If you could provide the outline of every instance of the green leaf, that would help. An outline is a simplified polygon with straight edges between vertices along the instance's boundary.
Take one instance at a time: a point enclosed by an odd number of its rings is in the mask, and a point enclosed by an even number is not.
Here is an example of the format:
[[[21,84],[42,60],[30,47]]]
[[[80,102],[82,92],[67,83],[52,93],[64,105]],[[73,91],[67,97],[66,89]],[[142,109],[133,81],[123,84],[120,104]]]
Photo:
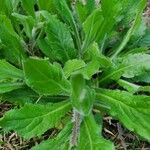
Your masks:
[[[149,114],[150,116],[150,108],[149,110],[150,104],[150,97],[148,96],[136,96],[124,91],[114,90],[97,89],[96,91],[97,93],[97,98],[99,101],[106,102],[104,103],[111,107],[110,112],[110,114],[120,120],[124,125],[126,127],[130,130],[135,132],[137,133],[144,138],[148,140],[150,140],[150,128],[149,124],[150,120]]]
[[[91,44],[95,41],[99,43],[103,41],[104,38],[106,38],[107,34],[111,33],[112,30],[116,22],[116,18],[119,14],[122,8],[122,3],[120,1],[114,0],[108,1],[110,0],[102,0],[101,4],[102,6],[102,8],[95,9],[87,18],[83,24],[83,28],[85,33],[85,38],[83,48],[83,50],[86,50],[90,45]]]
[[[122,62],[121,61],[121,66],[127,67],[124,72],[123,75],[123,77],[130,78],[134,78],[132,77],[138,76],[150,70],[150,55],[148,54],[136,54],[132,55],[129,55],[125,57],[121,60]]]
[[[131,54],[125,57],[119,58],[116,61],[116,65],[114,66],[112,66],[105,70],[101,78],[100,83],[100,84],[104,84],[106,81],[111,80],[117,80],[122,76],[128,78],[132,78],[140,75],[150,70],[150,55],[148,54]]]
[[[69,138],[71,134],[72,128],[72,124],[70,123],[68,124],[64,127],[64,128],[58,135],[56,138],[47,140],[36,146],[31,149],[32,150],[68,150],[69,146]]]
[[[85,39],[83,49],[86,50],[90,45],[93,41],[97,41],[99,37],[99,35],[100,31],[99,33],[100,27],[101,27],[104,20],[101,9],[96,9],[85,21],[83,24],[83,28],[85,33]]]
[[[69,25],[73,32],[74,32],[73,36],[75,40],[76,46],[78,50],[78,54],[80,58],[81,56],[81,39],[79,34],[79,30],[78,23],[76,23],[77,21],[77,19],[74,19],[77,17],[74,17],[74,15],[70,9],[68,5],[66,0],[55,0],[55,4],[57,9],[57,11],[62,20]],[[69,1],[68,3],[70,3]]]
[[[66,62],[64,67],[63,70],[66,77],[67,78],[74,72],[86,66],[85,62],[83,60],[73,59],[74,60],[70,60]]]
[[[83,60],[78,60],[76,59],[67,61],[63,69],[66,77],[68,78],[69,76],[75,72],[77,72],[83,75],[85,79],[90,80],[93,75],[97,73],[98,73],[100,68],[106,68],[111,65],[111,63],[108,58],[102,55],[96,56],[94,55],[91,61],[86,64],[85,63]]]
[[[58,20],[56,17],[49,14],[49,18],[46,29],[46,34],[47,34],[46,38],[39,41],[39,45],[41,49],[51,60],[56,61],[56,60],[64,63],[65,62],[70,59],[71,59],[75,58],[76,54],[76,49],[75,51],[73,40],[69,31],[67,27],[67,26]],[[48,48],[45,48],[45,43],[48,43],[46,44]]]
[[[1,14],[4,14],[8,16],[11,16],[11,13],[14,11],[16,11],[18,4],[20,0],[10,0],[12,1],[8,0],[0,0],[0,10]]]
[[[83,75],[85,79],[90,80],[92,76],[92,75],[96,74],[99,70],[100,66],[101,66],[100,61],[98,58],[96,58],[90,62],[80,71]]]
[[[21,82],[0,82],[0,94],[1,94],[12,91],[16,89],[23,88],[21,87],[25,84]]]
[[[89,0],[85,2],[80,1],[82,2],[78,1],[76,3],[76,10],[78,13],[79,17],[81,21],[81,22],[85,21],[86,18],[93,12],[96,7],[96,3],[95,0]]]
[[[129,26],[129,22],[131,22],[134,18],[139,9],[139,5],[141,5],[141,0],[136,0],[138,1],[132,0],[122,0],[123,6],[124,4],[123,10],[121,16],[122,19],[120,23],[122,24],[120,25]]]
[[[150,92],[150,86],[144,86],[138,85],[134,83],[129,82],[121,79],[119,79],[118,82],[118,84],[131,93],[142,92]]]
[[[148,27],[147,30],[146,30],[144,35],[139,39],[137,45],[143,47],[147,47],[148,46],[149,48],[150,44],[150,30]]]
[[[140,87],[140,86],[126,81],[121,79],[119,79],[117,83],[122,87],[131,93],[135,93],[139,91]]]
[[[141,16],[143,12],[144,7],[145,9],[146,4],[146,0],[141,0],[140,3],[138,11],[136,15],[136,16],[135,20],[133,24],[125,36],[118,48],[117,48],[115,53],[113,54],[112,58],[114,59],[124,48],[126,46],[132,35],[135,31],[137,28],[138,27],[139,27],[141,20]]]
[[[22,7],[27,11],[25,12],[29,13],[27,14],[32,16],[35,17],[35,13],[34,8],[35,0],[30,0],[32,1],[26,0],[22,0],[21,3],[22,1]]]
[[[44,0],[38,0],[38,4],[40,9],[42,10],[46,10],[51,12],[55,10],[56,9],[54,4],[54,0],[48,0],[50,1]]]
[[[66,92],[68,93],[70,89],[70,86],[69,81],[66,80],[61,69],[55,65],[50,64],[48,60],[49,59],[43,59],[33,58],[29,58],[31,59],[27,59],[24,63],[24,71],[27,85],[33,89],[34,90],[41,95],[52,95],[61,94],[62,92]]]
[[[70,110],[71,106],[69,102],[62,102],[60,103],[43,105],[35,104],[26,104],[23,108],[9,111],[4,116],[0,121],[0,126],[5,129],[8,130],[13,130],[17,131],[18,134],[28,139],[33,137],[42,135],[45,132],[49,129],[55,127],[55,126],[59,121],[60,123],[61,118]]]
[[[27,36],[31,39],[32,37],[32,31],[34,24],[34,20],[32,16],[27,16],[16,13],[12,13],[12,17],[13,15],[17,21],[24,26],[24,30]]]
[[[20,38],[14,30],[10,20],[5,16],[4,15],[0,15],[0,40],[1,40],[3,45],[4,45],[3,47],[3,51],[2,52],[8,61],[9,59],[9,61],[17,64],[21,64],[20,59],[25,57],[23,56],[25,56],[22,44],[22,40]]]
[[[87,86],[85,84],[85,79],[84,79],[82,74],[73,74],[71,77],[72,90],[71,97],[72,104],[75,109],[80,113],[83,115],[89,115],[90,111],[91,112],[94,100],[95,100],[95,91],[91,89]]]
[[[11,103],[23,106],[24,104],[28,103],[32,103],[38,100],[39,96],[39,95],[35,93],[35,92],[30,89],[26,87],[25,88],[17,89],[12,91],[8,93],[3,94],[1,95],[2,97],[2,101],[7,101]]]
[[[90,116],[85,117],[83,123],[81,125],[79,141],[77,146],[77,150],[115,150],[115,148],[112,143],[104,139],[100,134],[101,133],[99,125],[97,124],[96,123],[93,116],[92,115],[88,115]]]
[[[135,77],[134,80],[137,82],[141,82],[150,83],[150,71],[146,71],[148,72],[144,72],[140,75]]]
[[[4,60],[0,60],[0,94],[12,91],[13,90],[21,88],[24,84],[22,81],[24,77],[23,78],[23,74],[22,70],[19,69],[15,67],[6,61]]]
[[[86,64],[85,63],[83,60],[79,60],[75,59],[74,60],[70,60],[67,62],[66,63],[64,67],[64,72],[67,78],[72,74],[75,72],[77,72],[83,75],[85,79],[90,80],[93,75],[99,72],[99,69],[102,68],[108,67],[111,63],[110,63],[109,59],[105,58],[107,57],[101,56],[95,56],[92,61],[91,61]]]
[[[74,20],[71,10],[69,8],[66,0],[60,0],[62,1],[56,0],[55,0],[55,4],[58,12],[59,14],[62,18],[64,20],[70,23],[73,23],[74,21]]]
[[[9,79],[13,79],[11,78],[16,79],[23,79],[24,78],[22,70],[19,69],[9,63],[5,60],[0,60],[0,80]]]

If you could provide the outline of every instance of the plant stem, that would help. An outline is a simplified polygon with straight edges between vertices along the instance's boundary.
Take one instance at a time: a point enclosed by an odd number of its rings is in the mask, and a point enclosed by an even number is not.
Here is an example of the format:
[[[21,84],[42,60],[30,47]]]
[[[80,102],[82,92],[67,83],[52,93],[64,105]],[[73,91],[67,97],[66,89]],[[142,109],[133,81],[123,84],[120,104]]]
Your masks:
[[[74,127],[73,125],[72,135],[70,141],[70,149],[76,146],[77,145],[78,135],[79,137],[80,128],[81,120],[82,122],[81,114],[74,109],[73,112],[73,119]]]

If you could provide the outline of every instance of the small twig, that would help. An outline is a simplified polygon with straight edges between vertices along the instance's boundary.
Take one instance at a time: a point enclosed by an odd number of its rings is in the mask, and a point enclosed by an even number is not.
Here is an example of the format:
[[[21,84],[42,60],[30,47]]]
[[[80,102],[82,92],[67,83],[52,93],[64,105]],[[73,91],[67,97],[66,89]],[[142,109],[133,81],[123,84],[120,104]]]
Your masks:
[[[118,122],[117,125],[118,132],[119,134],[118,135],[119,140],[120,138],[121,144],[124,150],[127,150],[127,146],[122,135],[123,135],[123,131],[121,126]]]
[[[16,132],[13,133],[9,136],[8,143],[10,142],[12,138],[16,136]]]
[[[104,127],[104,131],[109,134],[115,137],[115,136],[112,132],[105,128]]]

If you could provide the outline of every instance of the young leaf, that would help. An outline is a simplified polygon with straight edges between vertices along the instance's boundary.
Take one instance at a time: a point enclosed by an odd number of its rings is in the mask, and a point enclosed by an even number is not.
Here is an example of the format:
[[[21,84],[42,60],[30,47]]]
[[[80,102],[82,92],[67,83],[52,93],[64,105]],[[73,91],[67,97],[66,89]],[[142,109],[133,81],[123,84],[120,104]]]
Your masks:
[[[67,101],[68,102],[64,102],[53,104],[42,105],[36,104],[26,104],[23,108],[9,111],[4,116],[0,121],[0,126],[7,130],[13,130],[17,131],[17,133],[25,138],[30,138],[41,135],[50,128],[51,128],[55,127],[56,123],[58,123],[65,114],[70,110],[71,106],[69,102]]]
[[[66,62],[64,67],[63,70],[66,77],[67,78],[74,72],[86,66],[85,62],[83,60],[73,59],[74,60],[70,60]]]
[[[73,74],[71,77],[72,90],[71,97],[72,104],[75,109],[80,113],[83,115],[89,115],[89,114],[91,111],[93,104],[93,103],[95,99],[95,94],[94,90],[90,89],[89,87],[85,85],[85,79],[84,79],[82,74]]]
[[[83,28],[85,33],[85,38],[83,48],[83,50],[85,50],[95,41],[99,43],[102,42],[102,41],[107,34],[111,32],[116,22],[116,18],[119,14],[122,8],[122,3],[120,1],[114,0],[108,1],[110,0],[102,0],[101,4],[102,8],[95,9],[91,14],[85,21],[83,24]]]
[[[119,46],[116,51],[113,55],[112,58],[114,59],[124,48],[130,39],[132,35],[139,25],[141,20],[141,14],[143,13],[143,9],[144,9],[146,4],[146,0],[141,0],[140,3],[138,11],[136,15],[135,21],[134,22],[132,26],[127,33]]]
[[[73,35],[75,40],[76,46],[78,50],[78,56],[81,57],[81,41],[79,33],[78,24],[77,24],[72,12],[68,6],[67,2],[65,1],[67,0],[60,0],[62,1],[58,0],[55,0],[55,3],[58,13],[64,22],[68,24],[71,28],[74,33],[74,35]]]
[[[110,66],[111,63],[110,63],[109,59],[105,58],[107,57],[101,56],[96,56],[91,60],[93,61],[91,61],[86,64],[85,63],[83,60],[78,60],[76,59],[67,61],[64,67],[64,72],[67,78],[72,74],[75,72],[77,72],[83,75],[85,79],[90,80],[92,76],[93,75],[99,71],[99,68],[104,68]]]
[[[74,22],[75,24],[74,20],[71,10],[69,8],[66,0],[60,0],[62,1],[56,0],[55,1],[55,5],[59,14],[64,21],[72,25],[73,23],[75,26]]]
[[[86,149],[91,150],[115,150],[115,148],[112,143],[106,140],[100,135],[101,133],[99,126],[95,121],[93,116],[92,115],[88,115],[90,116],[85,117],[83,123],[81,124],[80,135],[79,141],[77,146],[77,150],[88,150]]]
[[[144,138],[148,140],[150,140],[150,128],[149,124],[150,120],[149,114],[150,116],[150,108],[149,110],[150,104],[150,97],[148,96],[135,96],[129,93],[124,91],[114,90],[97,89],[96,91],[97,93],[97,99],[100,101],[104,102],[109,106],[111,107],[110,112],[110,114],[120,120],[128,129],[137,133]]]
[[[67,26],[58,20],[55,16],[49,15],[49,18],[46,29],[46,33],[47,35],[45,39],[39,40],[39,46],[41,49],[51,60],[56,61],[56,60],[61,62],[63,63],[70,59],[71,59],[75,58],[76,54],[76,49],[75,51],[73,40],[69,31],[67,28]],[[45,48],[45,42],[47,43],[46,46],[50,48]]]
[[[93,41],[98,41],[99,31],[100,27],[101,27],[104,20],[101,10],[102,9],[96,9],[85,21],[83,24],[83,28],[85,33],[85,39],[84,43],[83,50],[86,50],[90,45]]]
[[[50,64],[48,60],[49,59],[41,59],[35,58],[31,58],[29,59],[28,59],[23,63],[24,67],[24,71],[27,85],[33,89],[34,90],[41,95],[54,95],[59,94],[63,92],[67,92],[68,93],[70,89],[70,86],[69,81],[66,80],[61,69],[55,65]]]
[[[49,139],[36,146],[31,149],[32,150],[61,150],[59,149],[64,150],[68,150],[69,146],[69,138],[71,134],[72,128],[72,124],[70,123],[66,125],[63,130],[59,133],[57,137],[53,139]]]
[[[81,21],[81,22],[85,21],[86,18],[93,12],[96,7],[96,3],[95,0],[87,0],[89,1],[84,2],[86,1],[80,1],[82,2],[78,1],[76,3],[76,10],[78,14]]]

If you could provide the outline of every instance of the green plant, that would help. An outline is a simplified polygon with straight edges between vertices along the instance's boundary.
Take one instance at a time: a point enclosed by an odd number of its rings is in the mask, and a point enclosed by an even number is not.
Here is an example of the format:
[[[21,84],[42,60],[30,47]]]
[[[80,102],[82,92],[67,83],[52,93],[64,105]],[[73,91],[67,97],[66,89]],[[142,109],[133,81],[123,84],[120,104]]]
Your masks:
[[[49,139],[32,148],[34,150],[63,150],[67,149],[88,150],[111,150],[115,149],[114,145],[109,141],[102,137],[102,119],[105,113],[109,114],[120,121],[125,127],[141,136],[144,139],[150,141],[150,96],[146,93],[150,91],[148,84],[150,80],[149,30],[142,15],[144,9],[146,5],[146,0],[103,0],[98,4],[93,0],[89,0],[84,4],[79,1],[70,2],[69,0],[14,0],[10,1],[6,0],[0,0],[0,91],[1,101],[10,101],[20,107],[9,111],[0,119],[0,126],[7,131],[14,130],[24,138],[29,139],[36,136],[40,136],[50,128],[54,128],[62,129],[58,135],[53,139]]]

